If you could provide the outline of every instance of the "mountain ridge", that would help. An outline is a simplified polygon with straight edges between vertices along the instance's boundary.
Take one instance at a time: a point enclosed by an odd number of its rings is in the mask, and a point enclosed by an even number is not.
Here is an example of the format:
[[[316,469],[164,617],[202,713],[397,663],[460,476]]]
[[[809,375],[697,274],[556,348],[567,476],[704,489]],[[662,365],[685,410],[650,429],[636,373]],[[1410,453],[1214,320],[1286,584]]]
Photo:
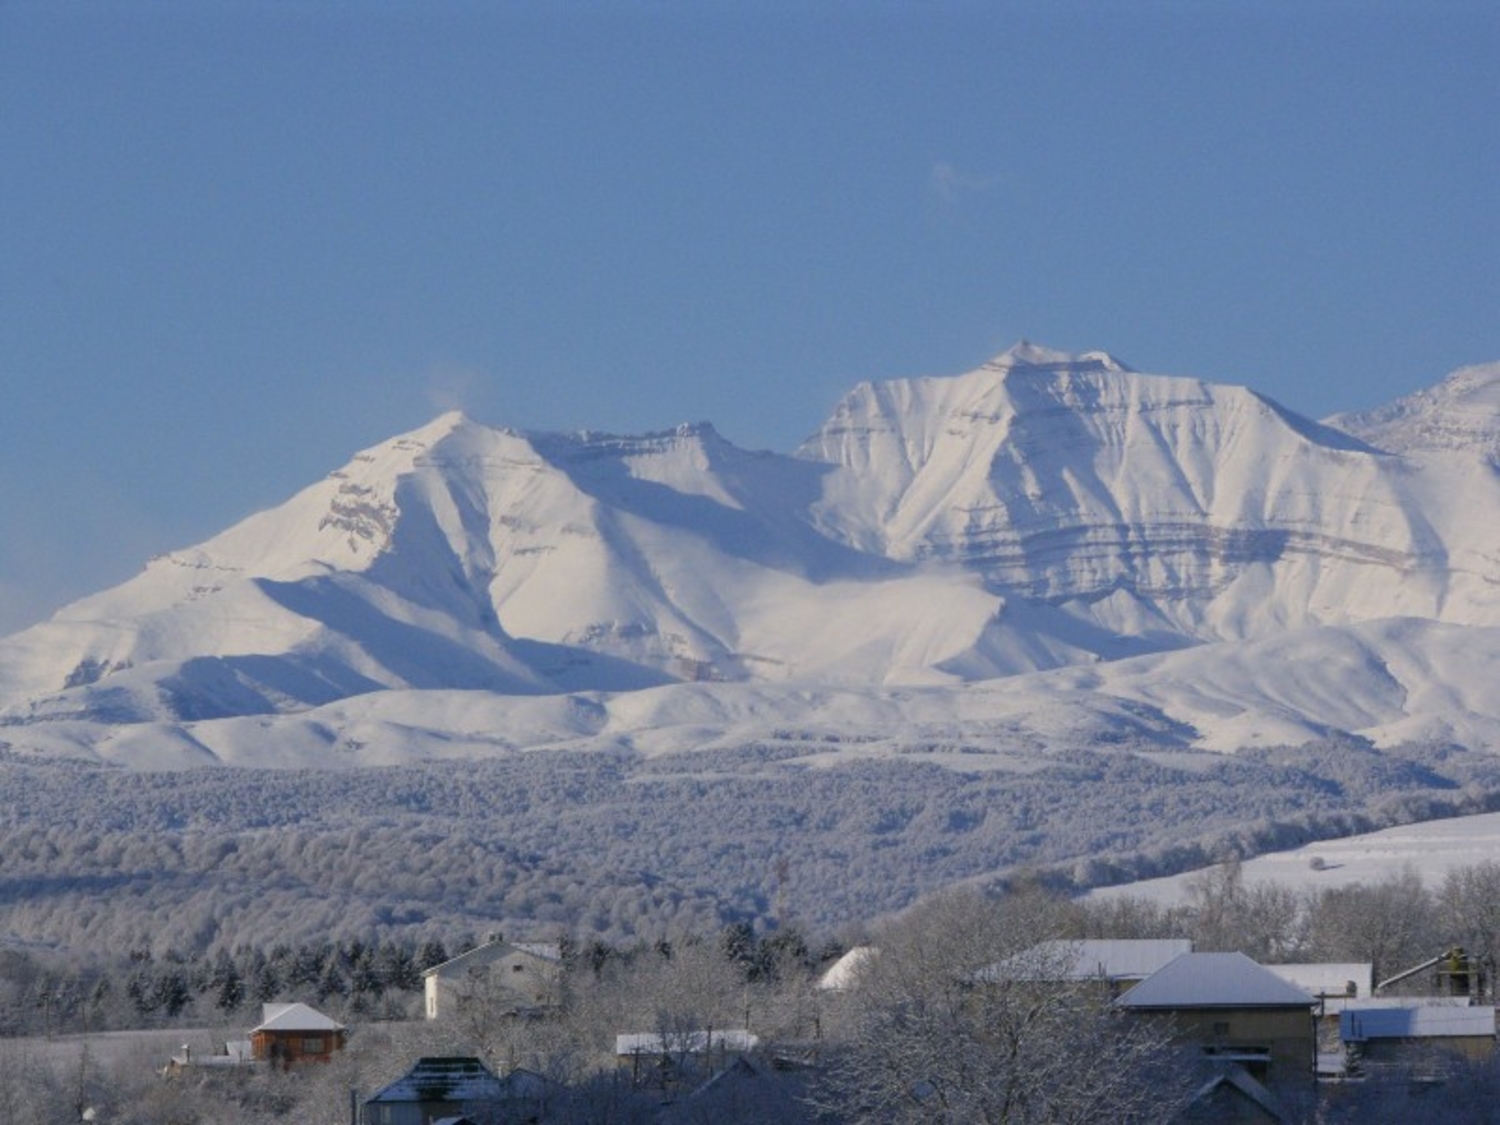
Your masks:
[[[21,751],[94,753],[122,723],[190,738],[191,723],[300,714],[373,692],[469,691],[600,700],[694,684],[803,685],[847,691],[952,690],[1012,676],[1030,682],[1132,657],[1165,660],[1184,648],[1227,667],[1233,647],[1401,618],[1484,632],[1500,624],[1500,534],[1472,512],[1500,510],[1500,363],[1461,370],[1434,388],[1376,411],[1312,422],[1247,388],[1135,371],[1104,351],[1069,355],[1024,341],[968,374],[857,384],[793,455],[738,449],[706,421],[641,435],[535,433],[485,426],[454,411],[361,452],[323,479],[198,545],[157,557],[133,580],[66,606],[49,620],[0,642],[0,739]],[[1158,712],[1161,730],[1187,721],[1180,700]],[[1310,713],[1283,724],[1288,731],[1329,726]],[[1271,714],[1278,700],[1225,704]],[[1471,734],[1489,729],[1481,716],[1457,725]],[[1151,694],[1131,680],[1136,705]]]

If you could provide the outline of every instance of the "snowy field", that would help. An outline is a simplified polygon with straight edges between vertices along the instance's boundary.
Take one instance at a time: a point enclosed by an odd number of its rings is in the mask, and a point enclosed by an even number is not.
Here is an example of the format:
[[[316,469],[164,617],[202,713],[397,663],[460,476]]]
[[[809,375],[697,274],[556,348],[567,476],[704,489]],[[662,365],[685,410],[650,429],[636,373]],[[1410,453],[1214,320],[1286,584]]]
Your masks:
[[[159,1071],[186,1046],[198,1057],[206,1057],[221,1051],[227,1039],[248,1039],[248,1025],[224,1028],[184,1028],[115,1031],[65,1035],[0,1038],[0,1064],[14,1071],[27,1062],[46,1062],[54,1067],[76,1065],[86,1056],[91,1064],[109,1069],[124,1065]]]
[[[1439,885],[1450,869],[1500,861],[1500,812],[1406,825],[1365,835],[1322,841],[1291,850],[1264,855],[1243,862],[1242,871],[1246,884],[1277,883],[1299,890],[1335,888],[1356,883],[1373,883],[1411,867],[1429,887]],[[1184,902],[1187,885],[1197,872],[1095,890],[1090,898],[1133,896],[1170,904]]]

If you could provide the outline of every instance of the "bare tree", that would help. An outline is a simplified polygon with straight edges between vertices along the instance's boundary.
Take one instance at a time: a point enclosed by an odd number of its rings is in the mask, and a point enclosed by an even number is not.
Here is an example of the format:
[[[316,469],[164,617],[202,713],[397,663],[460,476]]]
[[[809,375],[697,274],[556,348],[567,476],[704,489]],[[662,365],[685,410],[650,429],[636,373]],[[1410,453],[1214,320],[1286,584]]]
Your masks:
[[[1445,933],[1480,961],[1492,978],[1500,959],[1500,863],[1491,861],[1454,869],[1449,872],[1437,894],[1440,919]]]
[[[1068,980],[1065,965],[1073,959],[1063,951],[1035,952],[1039,943],[1058,934],[1062,917],[1058,907],[1039,897],[997,902],[966,891],[941,895],[876,937],[880,952],[859,975],[836,1033],[840,1044],[830,1050],[829,1079],[817,1095],[850,1120],[862,1122],[1123,1122],[1159,1120],[1173,1109],[1180,1091],[1170,1078],[1173,1053],[1161,1029],[1116,1012],[1104,982]]]
[[[1436,922],[1433,898],[1414,869],[1409,866],[1373,884],[1357,884],[1322,891],[1310,905],[1309,952],[1315,958],[1328,961],[1355,960],[1373,962],[1377,980],[1438,953],[1444,941]]]

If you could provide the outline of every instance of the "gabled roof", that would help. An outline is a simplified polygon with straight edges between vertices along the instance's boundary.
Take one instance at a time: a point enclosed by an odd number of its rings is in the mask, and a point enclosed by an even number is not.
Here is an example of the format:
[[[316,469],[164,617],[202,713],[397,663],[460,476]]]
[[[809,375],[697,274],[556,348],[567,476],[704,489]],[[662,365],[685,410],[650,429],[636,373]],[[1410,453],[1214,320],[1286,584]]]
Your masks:
[[[1277,1100],[1270,1090],[1254,1078],[1240,1065],[1232,1065],[1211,1079],[1195,1093],[1191,1103],[1196,1107],[1210,1103],[1223,1092],[1229,1093],[1232,1098],[1236,1093],[1253,1105],[1265,1120],[1279,1122],[1284,1120],[1283,1112]]]
[[[415,1103],[495,1103],[505,1100],[507,1093],[505,1084],[478,1059],[471,1057],[422,1057],[417,1061],[406,1075],[382,1089],[366,1100],[366,1104]]]
[[[561,961],[561,950],[557,943],[511,943],[498,938],[494,938],[475,948],[422,971],[422,976],[450,976],[472,969],[481,968],[510,955],[518,953],[544,962],[555,963]]]
[[[305,1004],[295,1003],[263,1003],[263,1019],[261,1024],[252,1029],[252,1034],[256,1032],[325,1032],[346,1030],[343,1025]]]
[[[1094,980],[1123,981],[1142,980],[1193,948],[1191,939],[1118,939],[1114,940],[1054,940],[1043,942],[1022,953],[979,971],[974,978],[982,982],[1004,980],[1043,981],[1077,981]]]
[[[1233,1008],[1311,1008],[1316,1002],[1310,994],[1272,973],[1242,953],[1189,953],[1181,955],[1124,994],[1116,1003],[1126,1009]]]
[[[1496,1033],[1496,1009],[1492,1006],[1459,1007],[1455,1006],[1432,1007],[1431,1006],[1370,1008],[1344,1011],[1340,1015],[1340,1038],[1347,1043],[1357,1043],[1375,1039],[1426,1039],[1460,1037],[1494,1037]]]

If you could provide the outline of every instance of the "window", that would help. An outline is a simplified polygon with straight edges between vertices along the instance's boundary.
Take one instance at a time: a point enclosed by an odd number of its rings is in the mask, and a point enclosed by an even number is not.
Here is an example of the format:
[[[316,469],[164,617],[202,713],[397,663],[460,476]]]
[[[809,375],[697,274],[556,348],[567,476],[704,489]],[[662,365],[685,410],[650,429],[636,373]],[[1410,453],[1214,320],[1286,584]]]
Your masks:
[[[314,1054],[323,1053],[325,1049],[324,1044],[324,1039],[320,1037],[302,1038],[300,1048],[302,1054]]]

